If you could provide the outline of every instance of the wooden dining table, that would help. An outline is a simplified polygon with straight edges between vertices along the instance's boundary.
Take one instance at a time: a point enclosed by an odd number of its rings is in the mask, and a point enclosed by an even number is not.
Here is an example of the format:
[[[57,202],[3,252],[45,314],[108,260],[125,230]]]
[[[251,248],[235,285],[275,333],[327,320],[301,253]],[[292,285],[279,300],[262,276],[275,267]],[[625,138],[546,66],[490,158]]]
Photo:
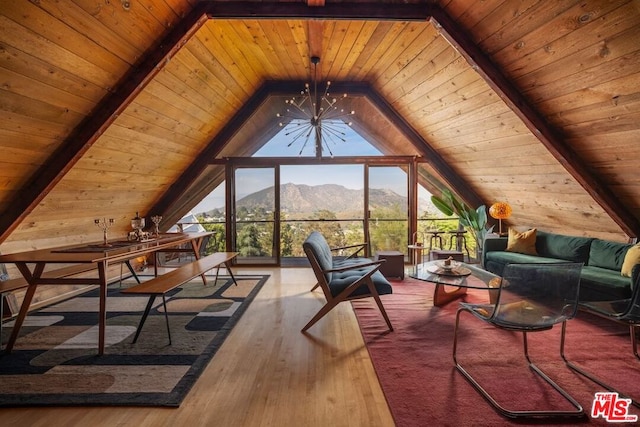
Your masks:
[[[12,350],[28,312],[32,300],[39,285],[98,285],[100,290],[99,303],[99,325],[98,354],[103,356],[105,347],[106,321],[106,305],[108,278],[107,271],[110,264],[123,263],[141,256],[163,252],[167,252],[174,248],[183,251],[188,248],[198,260],[202,243],[213,234],[213,232],[200,232],[196,233],[165,233],[147,241],[142,242],[132,241],[120,241],[112,242],[109,248],[100,243],[69,246],[36,250],[0,255],[0,263],[14,263],[28,284],[24,299],[5,350],[8,354]],[[88,277],[70,277],[54,278],[46,277],[47,266],[66,264],[95,264],[98,274]],[[157,261],[154,267],[154,274],[158,276]],[[203,277],[205,284],[207,279]]]

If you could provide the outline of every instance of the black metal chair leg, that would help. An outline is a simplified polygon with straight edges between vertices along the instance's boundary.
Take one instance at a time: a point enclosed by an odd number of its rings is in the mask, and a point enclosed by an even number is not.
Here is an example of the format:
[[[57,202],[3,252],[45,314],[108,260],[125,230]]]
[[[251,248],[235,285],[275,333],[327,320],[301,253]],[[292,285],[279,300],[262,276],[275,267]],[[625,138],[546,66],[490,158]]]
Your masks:
[[[164,293],[162,296],[165,319],[167,330],[169,341],[169,345],[173,344],[172,343],[171,337],[169,324],[168,313],[166,303],[166,299]]]
[[[141,282],[135,271],[132,266],[129,260],[128,259],[125,263],[132,275],[139,285]]]
[[[225,266],[228,272],[236,286],[238,286],[238,284],[232,272],[232,271],[228,262],[225,262]]]
[[[154,302],[156,295],[150,295],[150,297],[142,317],[136,331],[133,341],[135,344],[140,334],[142,328],[149,314]],[[165,312],[166,314],[166,310],[165,308]]]

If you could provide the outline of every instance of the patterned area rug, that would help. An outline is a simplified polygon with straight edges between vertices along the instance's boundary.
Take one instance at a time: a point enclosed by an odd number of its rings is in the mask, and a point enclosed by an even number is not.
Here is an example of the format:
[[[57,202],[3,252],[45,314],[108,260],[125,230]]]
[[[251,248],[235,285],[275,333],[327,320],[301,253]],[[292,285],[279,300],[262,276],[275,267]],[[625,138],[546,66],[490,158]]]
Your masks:
[[[104,356],[97,356],[98,291],[94,290],[40,310],[27,317],[12,353],[0,355],[0,406],[65,406],[69,405],[160,406],[179,406],[181,402],[269,276],[236,276],[238,287],[229,278],[220,277],[214,287],[211,279],[205,288],[201,281],[193,281],[167,294],[167,308],[173,344],[169,344],[161,297],[157,299],[136,343],[131,342],[149,297],[120,294],[119,284],[108,287],[106,347]],[[11,323],[7,323],[3,329],[3,343],[7,340],[11,330]]]

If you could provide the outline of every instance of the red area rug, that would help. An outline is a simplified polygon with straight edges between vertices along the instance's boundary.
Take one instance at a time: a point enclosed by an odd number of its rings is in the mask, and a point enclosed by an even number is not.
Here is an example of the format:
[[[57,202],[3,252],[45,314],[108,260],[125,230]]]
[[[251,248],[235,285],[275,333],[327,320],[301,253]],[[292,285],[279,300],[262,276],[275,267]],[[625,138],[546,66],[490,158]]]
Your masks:
[[[386,325],[373,301],[366,299],[352,302],[368,349],[397,426],[483,426],[528,425],[520,421],[514,422],[499,415],[453,366],[452,351],[455,316],[459,303],[455,301],[442,308],[434,307],[432,301],[434,285],[410,279],[393,282],[394,294],[381,297],[394,328],[393,332],[386,331]],[[522,349],[522,334],[499,330],[485,324],[467,313],[463,313],[458,345],[458,360],[503,406],[519,409],[571,409],[556,392],[528,368]],[[622,391],[640,400],[640,363],[633,356],[627,327],[580,312],[577,317],[569,322],[565,354],[572,360],[593,372]],[[595,393],[605,390],[566,367],[559,354],[560,326],[549,331],[529,334],[529,353],[533,361],[582,405],[587,415],[580,424],[610,425],[603,417],[592,418],[590,414]],[[463,300],[470,302],[483,302],[489,300],[485,291],[470,290]],[[631,405],[629,415],[640,415],[640,409]],[[552,425],[561,424],[567,420],[553,420]]]

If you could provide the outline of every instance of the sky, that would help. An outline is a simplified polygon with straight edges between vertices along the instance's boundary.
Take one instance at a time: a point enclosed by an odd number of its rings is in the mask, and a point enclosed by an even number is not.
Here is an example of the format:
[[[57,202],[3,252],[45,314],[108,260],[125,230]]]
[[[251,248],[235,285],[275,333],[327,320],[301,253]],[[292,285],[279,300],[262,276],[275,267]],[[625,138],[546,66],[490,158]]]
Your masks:
[[[338,184],[350,189],[364,189],[364,165],[328,165],[314,166],[306,165],[304,166],[280,166],[281,184],[291,183],[308,185],[312,186],[326,184]],[[236,176],[237,188],[243,189],[238,192],[238,199],[260,190],[274,185],[273,170],[268,168],[240,169]],[[345,124],[344,129],[346,142],[340,141],[330,146],[334,156],[378,156],[383,154],[361,137],[352,129]],[[385,173],[376,174],[374,169],[370,171],[370,187],[390,189],[401,195],[407,195],[407,181],[406,174],[398,168],[386,169]],[[305,142],[300,140],[290,147],[286,147],[293,137],[283,135],[287,133],[284,129],[257,152],[253,157],[275,157],[288,156],[297,157],[301,145]],[[223,183],[191,210],[195,213],[199,213],[223,207],[225,202],[225,189]],[[315,152],[311,150],[304,156],[313,156]]]

